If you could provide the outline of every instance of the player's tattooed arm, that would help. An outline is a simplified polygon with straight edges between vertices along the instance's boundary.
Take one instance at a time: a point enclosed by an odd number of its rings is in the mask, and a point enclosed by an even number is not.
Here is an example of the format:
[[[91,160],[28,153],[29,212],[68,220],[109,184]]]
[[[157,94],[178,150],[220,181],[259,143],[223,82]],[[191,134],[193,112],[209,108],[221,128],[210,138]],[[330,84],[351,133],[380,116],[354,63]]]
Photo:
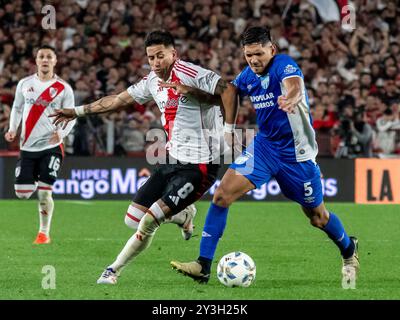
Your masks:
[[[225,123],[231,124],[231,125],[235,124],[238,109],[237,90],[235,86],[225,80],[221,78],[217,83],[215,91],[215,95],[219,95],[221,97],[222,105],[223,110],[225,115]]]
[[[68,123],[69,122],[74,119],[88,114],[96,114],[108,112],[115,111],[119,109],[133,104],[134,100],[126,90],[118,95],[113,95],[104,97],[90,104],[85,105],[73,108],[55,109],[53,114],[50,114],[49,117],[54,117],[53,124],[57,125],[63,123],[64,123],[63,127],[65,128]]]
[[[84,114],[96,114],[114,111],[132,104],[134,103],[134,100],[127,91],[125,91],[117,95],[112,95],[104,97],[100,99],[95,102],[83,106]]]
[[[216,95],[220,95],[228,88],[228,84],[227,81],[221,78],[220,78],[217,83],[214,94],[215,93]]]

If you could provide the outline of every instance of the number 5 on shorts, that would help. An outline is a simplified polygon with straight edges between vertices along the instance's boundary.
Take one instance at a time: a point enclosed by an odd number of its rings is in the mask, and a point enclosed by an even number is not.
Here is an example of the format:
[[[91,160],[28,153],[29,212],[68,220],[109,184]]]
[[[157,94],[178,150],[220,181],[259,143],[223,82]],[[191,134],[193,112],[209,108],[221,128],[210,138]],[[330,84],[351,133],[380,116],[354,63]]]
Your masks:
[[[304,194],[306,197],[311,196],[313,192],[313,188],[311,186],[311,182],[307,182],[305,183],[304,184]]]

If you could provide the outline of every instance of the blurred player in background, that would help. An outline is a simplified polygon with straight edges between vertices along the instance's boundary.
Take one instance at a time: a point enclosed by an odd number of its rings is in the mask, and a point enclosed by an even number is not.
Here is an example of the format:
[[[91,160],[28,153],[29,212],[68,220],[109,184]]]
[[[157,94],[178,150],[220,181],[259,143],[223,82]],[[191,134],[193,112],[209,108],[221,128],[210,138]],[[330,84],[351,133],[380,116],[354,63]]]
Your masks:
[[[259,132],[247,149],[228,169],[215,193],[207,215],[200,246],[200,255],[196,261],[185,263],[172,260],[171,265],[179,271],[201,282],[207,282],[210,276],[211,265],[218,242],[225,228],[229,206],[237,199],[249,191],[260,187],[274,176],[284,195],[290,199],[299,203],[313,226],[321,229],[332,239],[339,249],[343,258],[342,281],[350,284],[355,281],[359,266],[356,238],[347,235],[342,224],[337,216],[324,207],[320,170],[315,160],[318,151],[302,72],[292,58],[286,55],[276,53],[276,49],[272,42],[269,29],[254,26],[243,33],[241,40],[245,57],[248,65],[233,81],[235,88],[230,104],[224,104],[226,121],[224,130],[233,132],[237,111],[237,95],[250,97],[257,114]]]
[[[162,122],[168,138],[169,163],[160,165],[136,194],[128,210],[129,217],[125,220],[137,229],[136,233],[130,238],[114,262],[106,268],[97,282],[107,284],[115,284],[122,268],[150,245],[156,231],[162,223],[171,218],[182,219],[181,211],[199,199],[215,182],[219,165],[212,162],[220,157],[220,144],[223,139],[217,137],[222,134],[223,127],[222,114],[212,95],[224,98],[229,90],[234,90],[233,86],[225,82],[214,72],[178,59],[172,35],[168,32],[155,31],[148,34],[145,41],[146,54],[152,71],[140,81],[118,95],[105,97],[91,104],[77,107],[73,110],[59,110],[54,113],[55,123],[66,122],[80,116],[112,111],[131,105],[136,101],[141,104],[154,100],[162,113]],[[192,87],[191,91],[184,94],[173,89],[161,86],[163,82],[182,84]]]
[[[29,199],[36,189],[38,190],[40,226],[38,235],[34,243],[39,244],[50,243],[50,229],[54,206],[52,195],[52,187],[57,178],[64,155],[62,142],[64,137],[70,132],[75,122],[70,122],[65,128],[61,129],[54,125],[48,115],[52,113],[54,109],[60,109],[74,106],[74,98],[73,91],[70,85],[56,75],[54,71],[57,60],[55,51],[52,47],[44,45],[38,49],[36,57],[37,73],[20,80],[17,86],[14,101],[11,112],[9,128],[4,137],[8,142],[12,142],[16,138],[19,125],[22,121],[20,140],[20,157],[17,163],[15,173],[15,193],[19,199]]]

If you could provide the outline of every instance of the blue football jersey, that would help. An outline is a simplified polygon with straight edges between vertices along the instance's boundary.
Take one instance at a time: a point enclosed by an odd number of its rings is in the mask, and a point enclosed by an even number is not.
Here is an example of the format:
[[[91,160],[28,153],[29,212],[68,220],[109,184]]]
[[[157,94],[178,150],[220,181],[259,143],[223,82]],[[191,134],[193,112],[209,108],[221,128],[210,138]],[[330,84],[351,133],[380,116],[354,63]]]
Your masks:
[[[254,73],[248,65],[232,82],[241,97],[249,96],[256,111],[259,133],[275,152],[279,158],[285,161],[296,162],[300,162],[315,159],[318,149],[315,137],[315,132],[312,126],[312,120],[310,112],[307,93],[304,84],[304,77],[299,67],[296,63],[290,56],[282,54],[275,55],[264,75],[260,76]],[[301,77],[303,95],[301,101],[298,105],[294,114],[289,114],[279,109],[277,101],[279,96],[286,94],[285,89],[283,84],[283,80],[292,77]]]

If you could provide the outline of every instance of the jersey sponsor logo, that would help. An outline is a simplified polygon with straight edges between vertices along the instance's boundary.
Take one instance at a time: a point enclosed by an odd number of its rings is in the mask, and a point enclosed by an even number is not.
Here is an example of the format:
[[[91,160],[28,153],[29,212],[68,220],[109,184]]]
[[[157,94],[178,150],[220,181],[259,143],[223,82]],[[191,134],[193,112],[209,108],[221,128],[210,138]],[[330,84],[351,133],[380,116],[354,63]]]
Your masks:
[[[291,74],[297,71],[297,68],[294,66],[290,64],[286,65],[286,66],[284,70],[284,74]]]
[[[263,89],[267,89],[269,85],[270,79],[269,73],[265,76],[261,77],[261,85]]]
[[[168,88],[167,93],[167,97],[168,97],[167,101],[165,105],[165,109],[164,113],[165,119],[165,123],[164,128],[167,133],[168,140],[171,140],[171,137],[173,129],[173,125],[176,115],[179,103],[179,100],[182,94],[178,94],[173,88]],[[176,83],[181,83],[181,81],[176,74],[174,70],[172,70],[171,75],[171,82]]]
[[[48,106],[52,107],[50,108],[55,108],[57,107],[57,103],[56,102],[52,102],[50,103],[41,99],[40,100],[36,100],[32,98],[26,98],[25,101],[26,104],[31,104],[31,105],[35,104],[36,101],[41,104],[47,107]]]
[[[254,109],[261,109],[270,107],[274,106],[274,102],[272,101],[268,101],[266,102],[258,103],[253,105]]]
[[[250,100],[253,102],[257,102],[265,100],[272,99],[274,98],[274,94],[271,92],[272,93],[267,93],[262,95],[250,96]]]

